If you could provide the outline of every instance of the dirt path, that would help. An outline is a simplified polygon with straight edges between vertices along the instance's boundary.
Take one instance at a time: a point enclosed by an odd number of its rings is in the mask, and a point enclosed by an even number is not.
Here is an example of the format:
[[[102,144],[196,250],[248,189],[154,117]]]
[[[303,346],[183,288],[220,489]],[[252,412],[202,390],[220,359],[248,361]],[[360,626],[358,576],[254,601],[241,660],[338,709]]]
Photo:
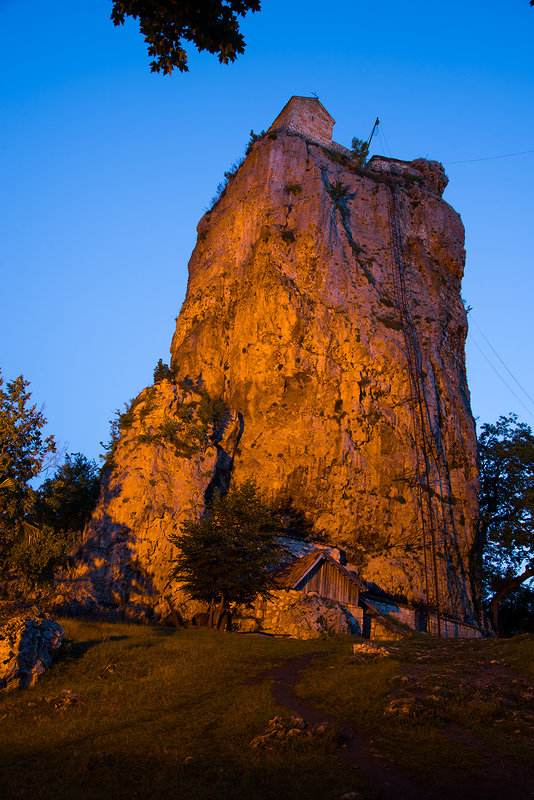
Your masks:
[[[272,693],[275,700],[280,706],[314,724],[325,721],[335,726],[341,732],[343,744],[337,754],[341,762],[356,770],[366,782],[377,789],[380,800],[517,800],[534,797],[534,778],[516,764],[491,751],[469,730],[451,724],[446,732],[462,749],[472,750],[475,761],[480,765],[476,776],[448,763],[433,777],[431,784],[423,784],[414,776],[395,762],[392,754],[380,748],[352,723],[321,711],[296,695],[294,689],[298,681],[299,673],[315,660],[329,654],[311,654],[288,660],[282,665],[269,671],[266,676],[273,680]],[[418,756],[414,752],[414,762]]]
[[[314,660],[328,654],[312,654],[291,659],[282,665],[271,670],[268,675],[273,681],[272,693],[276,702],[287,710],[304,718],[307,722],[314,723],[327,722],[335,726],[340,732],[343,738],[343,744],[337,755],[341,761],[356,770],[371,785],[379,789],[381,800],[429,800],[429,789],[417,783],[413,777],[396,766],[390,756],[377,748],[351,724],[315,708],[306,701],[296,696],[294,688],[298,681],[299,672],[306,668]],[[433,799],[438,800],[436,794],[432,793]]]

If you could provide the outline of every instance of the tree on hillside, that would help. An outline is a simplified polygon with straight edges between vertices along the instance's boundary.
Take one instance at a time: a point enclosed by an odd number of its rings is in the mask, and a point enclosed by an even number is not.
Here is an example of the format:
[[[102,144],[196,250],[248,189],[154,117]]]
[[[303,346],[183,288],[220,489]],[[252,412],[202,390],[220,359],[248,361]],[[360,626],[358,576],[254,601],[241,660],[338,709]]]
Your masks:
[[[81,452],[65,456],[64,463],[60,465],[52,477],[46,479],[36,493],[35,500],[30,513],[31,524],[30,535],[23,537],[14,549],[12,560],[13,567],[33,583],[42,583],[53,579],[55,569],[68,563],[69,553],[77,540],[96,503],[100,485],[98,468],[95,462],[87,459]]]
[[[529,426],[519,422],[515,413],[506,417],[500,417],[496,424],[483,424],[478,443],[479,453],[481,490],[480,495],[480,520],[482,539],[484,543],[483,568],[485,587],[489,600],[490,613],[494,626],[498,629],[498,618],[499,604],[502,599],[534,576],[534,436]]]
[[[29,484],[42,471],[48,460],[57,449],[52,435],[44,438],[42,433],[46,420],[41,410],[30,402],[31,394],[27,389],[29,382],[24,380],[22,375],[12,381],[5,383],[0,373],[0,480],[3,484],[0,488],[0,569],[9,564],[15,548],[20,541],[31,534],[32,527],[27,519],[35,501],[36,493]]]
[[[156,58],[151,63],[151,70],[168,74],[175,68],[183,72],[188,71],[187,56],[181,40],[193,43],[199,51],[205,50],[218,56],[220,62],[226,64],[244,52],[245,44],[243,36],[239,31],[238,15],[244,17],[247,11],[260,11],[260,0],[205,0],[201,3],[184,0],[114,0],[111,18],[116,26],[123,24],[127,15],[139,21],[140,30],[149,46],[147,54]]]
[[[64,464],[60,465],[52,477],[46,479],[37,492],[37,498],[34,510],[34,516],[40,523],[49,525],[58,530],[77,532],[82,530],[96,504],[100,486],[98,466],[94,460],[89,460],[81,453],[75,453],[65,456]]]
[[[215,493],[212,502],[199,520],[183,523],[181,533],[169,537],[179,552],[175,559],[172,576],[181,583],[191,598],[208,603],[211,611],[217,605],[220,616],[225,613],[229,615],[230,603],[248,604],[258,595],[265,597],[274,586],[271,570],[280,560],[283,551],[277,539],[280,534],[281,522],[277,514],[262,498],[254,481],[248,480],[239,486],[230,488],[225,497]],[[217,627],[219,622],[215,618],[212,623]]]

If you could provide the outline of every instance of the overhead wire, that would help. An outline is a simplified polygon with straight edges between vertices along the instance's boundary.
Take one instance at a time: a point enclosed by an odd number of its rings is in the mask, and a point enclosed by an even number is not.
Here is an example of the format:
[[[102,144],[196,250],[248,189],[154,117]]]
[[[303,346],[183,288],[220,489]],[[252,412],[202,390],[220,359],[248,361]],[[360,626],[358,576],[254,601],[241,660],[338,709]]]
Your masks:
[[[451,165],[468,163],[472,163],[491,160],[514,157],[534,153],[534,149],[529,149],[527,150],[484,157],[480,157],[469,159],[450,161],[444,161],[443,165]],[[382,147],[388,154],[391,158],[391,152],[383,128],[383,124],[381,121],[377,126],[377,133]]]
[[[381,122],[378,128],[378,134],[382,148],[388,153],[389,157],[391,157],[391,152],[387,142],[386,139],[385,135],[383,131],[383,125]]]
[[[486,157],[483,157],[471,159],[454,161],[449,161],[443,162],[445,165],[449,165],[467,163],[471,163],[490,160],[513,157],[528,154],[534,153],[534,148],[529,150],[521,151],[513,153],[504,154]]]
[[[487,344],[498,360],[506,370],[513,380],[532,404],[534,409],[534,400],[520,382],[514,375],[493,346],[478,324],[475,319],[471,316],[471,320]],[[496,374],[530,416],[534,416],[532,409],[529,409],[504,378],[490,360],[471,333],[471,339]],[[529,150],[478,158],[443,162],[444,164],[449,165],[478,162],[519,156],[534,153],[534,148]],[[382,147],[388,154],[391,158],[391,153],[383,128],[381,121],[377,128],[377,134]]]
[[[530,416],[534,417],[531,410],[525,405],[521,399],[507,382],[494,365],[480,346],[476,340],[471,333],[471,339],[484,358],[488,363],[492,369],[495,373],[508,389],[511,393],[523,407],[527,412]]]
[[[506,370],[528,399],[532,404],[534,410],[534,400],[520,382],[514,375],[503,360],[484,333],[479,325],[476,321],[471,315],[471,320],[492,351]]]
[[[386,135],[384,130],[382,130],[382,135],[389,155],[391,158],[391,152]]]

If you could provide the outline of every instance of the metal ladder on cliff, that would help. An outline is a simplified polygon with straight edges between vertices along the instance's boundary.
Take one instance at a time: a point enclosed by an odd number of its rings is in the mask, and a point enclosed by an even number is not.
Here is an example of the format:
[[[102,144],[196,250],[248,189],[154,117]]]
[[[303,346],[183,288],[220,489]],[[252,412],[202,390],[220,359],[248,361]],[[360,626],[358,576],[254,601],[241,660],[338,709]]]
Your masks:
[[[432,565],[434,602],[436,607],[437,633],[441,638],[441,595],[440,591],[437,558],[437,548],[439,529],[436,510],[433,505],[432,473],[435,472],[440,488],[440,496],[443,500],[443,493],[441,489],[440,453],[432,430],[430,412],[426,393],[421,354],[417,333],[408,306],[405,277],[406,266],[397,204],[395,187],[389,184],[388,199],[388,209],[391,233],[391,241],[393,260],[392,279],[395,302],[400,316],[408,363],[412,395],[411,403],[417,461],[417,484],[420,496],[420,506],[427,606],[430,604],[428,551],[429,547]]]

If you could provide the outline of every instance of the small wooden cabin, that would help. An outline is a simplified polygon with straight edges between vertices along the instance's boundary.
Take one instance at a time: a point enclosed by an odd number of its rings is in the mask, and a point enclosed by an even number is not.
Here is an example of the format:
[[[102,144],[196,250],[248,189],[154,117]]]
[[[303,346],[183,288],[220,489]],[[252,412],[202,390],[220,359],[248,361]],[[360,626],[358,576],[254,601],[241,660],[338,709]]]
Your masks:
[[[336,601],[345,606],[356,607],[359,602],[359,591],[366,591],[366,585],[357,575],[344,567],[325,551],[318,549],[284,566],[277,571],[276,578],[276,583],[279,589],[291,589],[307,593],[316,592],[319,596]]]

